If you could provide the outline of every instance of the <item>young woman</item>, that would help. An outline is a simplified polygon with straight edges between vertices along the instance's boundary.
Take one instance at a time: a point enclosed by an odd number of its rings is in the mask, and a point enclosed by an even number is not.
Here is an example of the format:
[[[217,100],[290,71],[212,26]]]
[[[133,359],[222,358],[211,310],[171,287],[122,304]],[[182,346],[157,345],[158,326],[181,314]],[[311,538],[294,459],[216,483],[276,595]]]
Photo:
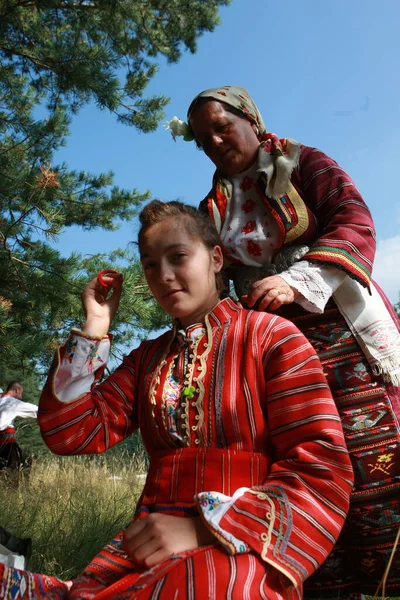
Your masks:
[[[12,598],[21,578],[37,596],[21,595],[17,598],[122,599],[221,599],[301,599],[304,580],[322,564],[334,545],[346,517],[353,478],[339,417],[319,362],[312,347],[293,324],[277,316],[244,309],[230,299],[219,300],[222,254],[212,222],[194,208],[175,202],[165,204],[154,200],[140,213],[139,248],[145,276],[156,301],[174,318],[173,328],[156,339],[143,342],[108,379],[96,386],[106,364],[110,344],[108,333],[122,291],[122,278],[117,274],[105,279],[114,289],[110,298],[96,279],[82,293],[87,321],[82,331],[74,330],[65,346],[57,354],[40,402],[39,422],[46,444],[57,454],[99,453],[123,440],[139,427],[150,456],[150,471],[132,523],[110,543],[72,584],[4,568],[1,598]]]
[[[191,103],[188,112],[189,130],[179,131],[193,137],[216,167],[211,190],[200,206],[216,224],[226,263],[226,273],[234,281],[238,296],[247,308],[274,311],[292,321],[312,344],[320,359],[340,415],[355,474],[355,484],[348,518],[339,541],[323,568],[306,582],[305,596],[343,599],[347,591],[374,595],[389,562],[399,528],[400,518],[400,324],[389,301],[371,278],[376,243],[374,225],[369,210],[351,178],[335,161],[316,148],[306,146],[288,138],[281,139],[267,130],[255,102],[243,87],[223,86],[201,92]],[[400,547],[398,547],[386,583],[386,594],[400,596]]]

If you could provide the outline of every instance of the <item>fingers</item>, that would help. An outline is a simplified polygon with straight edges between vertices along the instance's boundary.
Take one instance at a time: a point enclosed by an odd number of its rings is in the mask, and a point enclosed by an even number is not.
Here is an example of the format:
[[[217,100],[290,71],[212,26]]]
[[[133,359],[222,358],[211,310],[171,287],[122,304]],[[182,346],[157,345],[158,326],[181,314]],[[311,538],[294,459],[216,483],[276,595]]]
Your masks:
[[[146,531],[147,521],[148,517],[146,517],[136,521],[129,526],[125,531],[123,537],[122,546],[128,555],[133,556],[134,552],[139,546],[147,541],[148,535]]]
[[[140,563],[144,563],[148,567],[152,566],[161,560],[164,560],[173,554],[179,553],[198,546],[197,532],[198,528],[194,518],[183,518],[170,516],[157,513],[152,513],[146,517],[134,522],[128,527],[123,536],[122,547],[128,556]]]
[[[152,553],[143,560],[143,562],[146,566],[146,567],[150,568],[154,566],[160,562],[169,558],[170,554],[163,549],[159,549],[158,551]]]
[[[291,304],[294,300],[294,293],[291,287],[280,276],[271,276],[255,282],[250,286],[249,293],[242,297],[242,301],[250,308],[255,308],[258,310],[263,311],[267,310],[272,311],[276,310],[284,304]]]
[[[97,278],[100,285],[108,290],[112,285],[113,275],[118,275],[117,271],[113,270],[102,270],[102,271],[98,273]]]
[[[122,547],[123,549],[129,557],[135,560],[140,564],[145,563],[147,564],[147,559],[157,552],[161,550],[162,548],[157,538],[150,538],[148,539],[142,535],[140,535],[133,539],[129,542],[123,542]]]
[[[118,301],[122,291],[123,275],[115,271],[102,271],[93,279],[87,284],[82,293],[82,298],[89,296],[95,297],[96,301],[103,302],[106,300],[110,290],[113,289],[113,293],[110,297],[111,299],[114,295]]]
[[[118,308],[122,291],[123,281],[123,275],[117,272],[111,272],[113,273],[103,274],[100,281],[98,276],[90,281],[84,289],[82,293],[82,303],[86,319],[84,331],[93,335],[103,335],[107,333]],[[113,289],[112,294],[108,297],[109,291]]]
[[[109,299],[110,308],[114,316],[119,304],[123,286],[123,277],[121,273],[117,273],[113,276],[112,281],[113,292]]]
[[[120,273],[114,270],[104,270],[98,273],[97,278],[99,284],[103,288],[108,292],[112,288],[116,289],[122,282],[123,277]]]
[[[122,547],[126,554],[139,563],[144,564],[148,567],[154,566],[158,562],[165,559],[172,554],[172,550],[168,546],[168,541],[171,537],[171,532],[166,531],[162,521],[156,513],[135,522],[128,527],[123,536]]]
[[[288,304],[292,301],[286,292],[283,292],[274,287],[273,289],[269,291],[267,295],[262,298],[258,306],[258,310],[263,311],[267,310],[274,311],[284,304]]]
[[[105,299],[104,292],[105,294],[105,288],[103,288],[99,285],[97,277],[93,279],[86,285],[81,294],[82,303],[86,315],[87,306],[92,300],[90,299],[95,299],[99,302],[103,302]]]

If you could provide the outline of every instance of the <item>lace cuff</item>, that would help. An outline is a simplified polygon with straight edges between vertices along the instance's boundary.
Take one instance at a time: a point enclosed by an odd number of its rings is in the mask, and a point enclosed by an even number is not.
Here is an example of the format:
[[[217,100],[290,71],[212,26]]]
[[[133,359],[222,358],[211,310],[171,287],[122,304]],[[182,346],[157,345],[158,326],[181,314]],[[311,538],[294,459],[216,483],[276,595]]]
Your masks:
[[[62,402],[71,402],[91,390],[92,385],[96,378],[96,373],[100,368],[104,368],[108,360],[110,348],[110,341],[108,337],[100,338],[96,338],[90,337],[78,330],[72,330],[71,334],[66,343],[60,350],[60,359],[54,377],[54,391],[58,400]]]
[[[322,266],[302,260],[291,266],[287,271],[280,273],[280,275],[290,286],[298,291],[300,295],[296,300],[297,303],[309,312],[316,313],[322,313],[329,299],[336,290],[343,282],[346,277],[346,273],[338,268],[331,266]]]

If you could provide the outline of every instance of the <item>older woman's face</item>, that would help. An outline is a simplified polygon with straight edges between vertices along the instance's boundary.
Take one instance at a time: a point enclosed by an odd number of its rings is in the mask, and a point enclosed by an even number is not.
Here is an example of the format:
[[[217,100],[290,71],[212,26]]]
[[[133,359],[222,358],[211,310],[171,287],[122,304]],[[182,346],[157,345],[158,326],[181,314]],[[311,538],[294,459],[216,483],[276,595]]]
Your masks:
[[[219,170],[228,175],[235,175],[249,168],[256,160],[260,143],[255,132],[255,126],[248,121],[226,110],[223,105],[217,101],[209,101],[196,107],[190,117],[190,124],[197,142]]]

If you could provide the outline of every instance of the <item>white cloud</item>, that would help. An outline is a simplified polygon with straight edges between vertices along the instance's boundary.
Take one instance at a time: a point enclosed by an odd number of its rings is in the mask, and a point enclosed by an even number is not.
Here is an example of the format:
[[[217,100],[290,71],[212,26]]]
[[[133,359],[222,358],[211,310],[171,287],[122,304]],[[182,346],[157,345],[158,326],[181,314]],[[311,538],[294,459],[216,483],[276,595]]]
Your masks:
[[[400,285],[400,235],[391,238],[380,240],[377,246],[377,251],[374,264],[373,277],[382,288],[392,303],[396,303],[399,301]]]

